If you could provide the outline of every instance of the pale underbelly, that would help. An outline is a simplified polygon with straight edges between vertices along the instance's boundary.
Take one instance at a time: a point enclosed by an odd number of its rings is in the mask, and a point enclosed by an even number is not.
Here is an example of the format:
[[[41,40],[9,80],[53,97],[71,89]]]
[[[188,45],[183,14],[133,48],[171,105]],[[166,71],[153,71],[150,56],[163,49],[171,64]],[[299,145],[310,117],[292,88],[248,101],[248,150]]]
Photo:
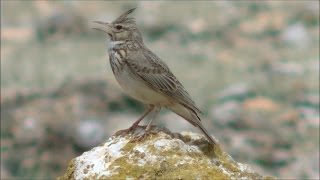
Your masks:
[[[117,81],[124,91],[127,94],[139,101],[146,104],[163,105],[167,105],[171,104],[171,103],[167,96],[161,94],[153,90],[149,87],[143,82],[132,77],[132,75],[129,75],[127,70],[125,69],[122,71],[118,73],[120,74],[115,75],[115,77]]]

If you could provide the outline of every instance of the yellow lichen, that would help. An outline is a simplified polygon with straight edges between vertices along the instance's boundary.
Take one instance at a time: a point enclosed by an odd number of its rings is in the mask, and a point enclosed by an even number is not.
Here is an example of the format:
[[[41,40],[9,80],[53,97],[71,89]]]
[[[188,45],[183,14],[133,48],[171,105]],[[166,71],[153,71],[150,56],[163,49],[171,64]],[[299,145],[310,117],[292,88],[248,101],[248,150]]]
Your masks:
[[[72,159],[69,163],[66,171],[64,175],[62,176],[57,178],[57,180],[74,180],[74,176],[73,175],[75,167],[75,159]]]
[[[124,152],[128,152],[132,150],[133,150],[133,148],[138,144],[136,144],[132,142],[128,142],[125,146],[121,148],[121,151]]]
[[[278,179],[278,178],[270,176],[266,176],[262,179],[267,180],[274,180]]]
[[[128,174],[130,174],[130,177],[136,178],[157,179],[170,179],[174,178],[181,179],[193,179],[197,178],[208,179],[214,177],[218,179],[229,179],[230,177],[225,174],[217,168],[211,167],[204,163],[200,162],[195,162],[196,164],[192,163],[188,163],[176,165],[178,158],[168,158],[160,163],[156,165],[148,165],[140,166],[126,162],[128,157],[124,156],[114,161],[115,162],[111,165],[111,169],[116,166],[120,166],[119,167],[114,175],[109,178],[112,179],[124,179],[128,177]],[[149,176],[145,177],[146,173]]]
[[[184,135],[186,136],[181,136],[183,137],[183,141],[186,142],[190,142],[192,139],[190,135]]]

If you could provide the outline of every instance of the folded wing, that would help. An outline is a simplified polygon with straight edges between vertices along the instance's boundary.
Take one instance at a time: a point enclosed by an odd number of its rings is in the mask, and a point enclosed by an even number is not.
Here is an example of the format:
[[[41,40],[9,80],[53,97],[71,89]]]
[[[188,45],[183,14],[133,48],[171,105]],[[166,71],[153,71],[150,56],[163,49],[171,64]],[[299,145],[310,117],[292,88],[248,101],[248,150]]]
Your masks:
[[[131,69],[135,75],[144,80],[148,86],[158,92],[170,97],[187,108],[195,112],[196,114],[201,112],[196,106],[192,100],[190,96],[183,86],[172,73],[169,69],[164,62],[149,50],[146,49],[140,56],[139,58],[148,58],[153,60],[147,61],[142,60],[138,62],[132,59],[127,59],[126,61],[128,65]],[[148,64],[143,64],[140,62],[151,62]]]

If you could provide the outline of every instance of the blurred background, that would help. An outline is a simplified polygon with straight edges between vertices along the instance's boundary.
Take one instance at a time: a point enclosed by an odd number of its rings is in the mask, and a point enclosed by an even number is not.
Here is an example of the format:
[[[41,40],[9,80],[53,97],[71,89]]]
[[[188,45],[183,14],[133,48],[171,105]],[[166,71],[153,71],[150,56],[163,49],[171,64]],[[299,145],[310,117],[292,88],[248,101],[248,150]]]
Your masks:
[[[128,127],[143,113],[145,106],[123,94],[115,80],[109,64],[107,52],[107,38],[105,34],[91,29],[93,19],[110,22],[130,8],[139,7],[133,14],[142,33],[147,46],[166,62],[188,91],[203,112],[203,122],[211,133],[219,140],[223,147],[237,161],[250,164],[257,172],[282,178],[309,179],[319,179],[319,1],[264,1],[164,2],[158,2],[43,1],[1,1],[1,179],[51,179],[63,174],[70,160],[106,140],[115,132]],[[175,114],[164,110],[158,118],[157,125],[166,127],[173,131],[199,131]]]

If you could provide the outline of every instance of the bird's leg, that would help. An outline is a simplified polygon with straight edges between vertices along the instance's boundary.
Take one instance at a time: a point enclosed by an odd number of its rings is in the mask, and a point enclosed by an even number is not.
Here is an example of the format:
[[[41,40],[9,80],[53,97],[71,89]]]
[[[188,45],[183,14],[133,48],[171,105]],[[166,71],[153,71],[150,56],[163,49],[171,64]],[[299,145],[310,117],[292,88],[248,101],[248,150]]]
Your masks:
[[[138,125],[145,117],[146,116],[154,109],[154,105],[149,105],[149,107],[147,111],[136,121],[127,129],[121,130],[116,132],[115,134],[116,136],[120,135],[127,134],[130,132],[134,131],[138,126]]]
[[[149,122],[146,128],[144,133],[142,135],[138,136],[133,140],[138,141],[140,141],[144,139],[149,133],[150,135],[151,126],[152,128],[152,123],[155,119],[156,117],[159,113],[161,109],[161,106],[157,106],[154,111],[153,117],[152,118]]]
[[[152,123],[155,119],[157,115],[158,115],[161,110],[161,106],[160,106],[156,107],[156,108],[154,112],[154,114],[152,118],[149,122],[145,130],[146,132],[150,131]]]

